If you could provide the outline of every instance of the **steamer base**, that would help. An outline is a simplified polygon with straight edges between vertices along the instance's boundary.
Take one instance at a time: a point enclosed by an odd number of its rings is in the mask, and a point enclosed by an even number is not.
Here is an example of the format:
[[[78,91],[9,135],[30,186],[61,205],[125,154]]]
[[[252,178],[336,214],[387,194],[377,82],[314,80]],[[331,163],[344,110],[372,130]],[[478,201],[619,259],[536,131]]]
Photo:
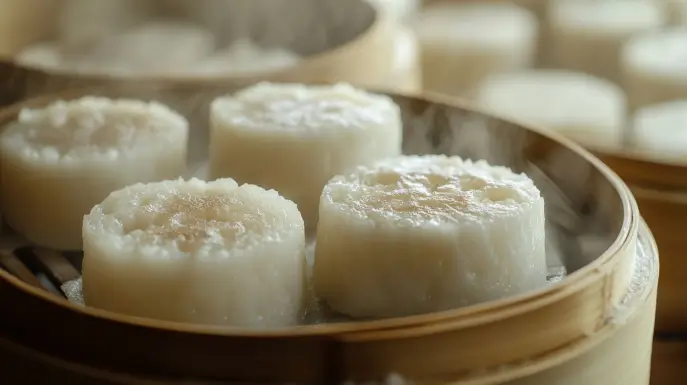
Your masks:
[[[416,385],[494,385],[498,384],[521,385],[649,385],[654,321],[656,310],[658,271],[658,257],[654,239],[645,224],[640,229],[637,257],[637,268],[625,303],[600,331],[549,355],[508,367],[488,371],[487,375],[456,381],[418,381]],[[0,334],[0,361],[4,367],[13,369],[2,383],[7,385],[20,384],[59,383],[94,385],[98,384],[137,385],[190,384],[184,379],[152,378],[130,373],[116,373],[65,360],[42,353],[39,346],[22,345],[22,337],[3,330]],[[193,384],[204,385],[212,382],[192,381]],[[58,325],[46,325],[46,327],[55,327],[55,333],[59,333]],[[658,378],[668,378],[663,372]],[[652,385],[664,385],[658,382],[651,382]],[[661,348],[660,353],[665,354],[666,348]]]

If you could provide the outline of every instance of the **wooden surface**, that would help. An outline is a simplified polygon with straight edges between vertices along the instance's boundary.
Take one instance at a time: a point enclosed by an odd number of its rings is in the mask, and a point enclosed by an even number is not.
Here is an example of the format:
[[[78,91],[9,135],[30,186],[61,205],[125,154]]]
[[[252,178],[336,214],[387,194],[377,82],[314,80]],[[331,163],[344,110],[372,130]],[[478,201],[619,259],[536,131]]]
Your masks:
[[[669,340],[655,339],[653,347],[653,359],[652,366],[651,385],[684,385],[687,381],[687,335],[685,338],[680,340]]]

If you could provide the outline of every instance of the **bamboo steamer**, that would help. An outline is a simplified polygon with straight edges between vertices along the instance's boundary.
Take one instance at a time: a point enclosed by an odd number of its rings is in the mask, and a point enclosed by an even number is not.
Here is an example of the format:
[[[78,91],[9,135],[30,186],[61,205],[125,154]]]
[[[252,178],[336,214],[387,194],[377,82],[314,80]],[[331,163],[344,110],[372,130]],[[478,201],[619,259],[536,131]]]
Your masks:
[[[78,277],[79,254],[63,254],[30,246],[7,234],[2,241],[0,255],[0,312],[0,361],[25,371],[21,383],[62,382],[77,384],[157,384],[266,383],[339,384],[345,380],[362,381],[379,380],[394,371],[416,384],[447,384],[648,385],[658,271],[657,251],[651,233],[643,223],[630,190],[609,168],[578,146],[555,135],[523,127],[435,97],[419,98],[392,94],[404,113],[404,152],[411,154],[443,153],[483,159],[530,174],[546,198],[549,233],[556,239],[563,263],[570,273],[566,278],[543,289],[515,297],[439,313],[376,321],[327,323],[269,331],[253,331],[189,325],[142,319],[92,309],[67,301],[62,293],[40,281],[41,275],[58,284]],[[229,87],[102,87],[46,95],[19,103],[0,112],[0,123],[11,121],[22,107],[44,105],[52,100],[89,94],[113,97],[156,98],[186,115],[191,123],[193,142],[190,148],[192,162],[204,159],[207,142],[207,106],[214,96],[235,90]]]
[[[254,7],[242,7],[236,11],[246,13],[246,19],[253,23],[239,30],[226,32],[230,37],[247,35],[267,44],[278,44],[304,54],[304,59],[297,65],[281,70],[245,76],[198,75],[184,76],[122,75],[47,71],[42,83],[33,87],[29,85],[24,91],[27,97],[35,91],[61,90],[66,87],[80,87],[110,83],[138,83],[145,82],[156,85],[173,84],[193,84],[204,85],[221,83],[237,85],[249,84],[259,80],[314,82],[328,82],[345,81],[363,86],[384,87],[394,87],[398,79],[388,79],[394,64],[393,25],[389,15],[380,11],[367,0],[290,0],[288,13],[259,17],[248,17],[253,8],[261,10],[270,9],[270,0],[250,0]],[[64,0],[2,0],[3,10],[0,20],[14,20],[1,26],[0,55],[11,57],[30,44],[47,39],[52,40],[56,37],[57,19]],[[137,0],[136,3],[161,3],[168,0]],[[213,4],[227,4],[243,0],[220,0]],[[40,70],[34,67],[25,67],[18,63],[19,69]],[[233,14],[231,20],[242,20],[242,16]],[[227,6],[223,5],[216,13],[226,12]],[[204,22],[201,18],[193,21]]]
[[[587,338],[569,345],[532,365],[528,361],[518,362],[506,369],[492,368],[489,376],[460,380],[453,379],[414,381],[419,384],[565,384],[575,385],[588,384],[649,385],[649,376],[653,321],[656,302],[656,271],[655,247],[646,228],[641,228],[645,243],[649,249],[644,258],[647,263],[645,272],[653,280],[640,293],[632,310],[635,314],[603,329],[593,338]],[[40,382],[50,380],[73,384],[124,384],[128,385],[197,384],[216,384],[220,382],[189,381],[160,376],[154,377],[111,371],[56,357],[19,343],[4,334],[0,339],[0,356],[5,364],[22,374],[23,383]]]
[[[632,190],[640,208],[642,215],[654,232],[661,252],[661,260],[663,268],[658,305],[656,328],[658,332],[687,332],[687,308],[685,304],[687,289],[687,267],[684,262],[685,252],[687,248],[687,198],[687,169],[684,165],[656,162],[629,153],[625,154],[599,154],[601,158],[625,180]]]

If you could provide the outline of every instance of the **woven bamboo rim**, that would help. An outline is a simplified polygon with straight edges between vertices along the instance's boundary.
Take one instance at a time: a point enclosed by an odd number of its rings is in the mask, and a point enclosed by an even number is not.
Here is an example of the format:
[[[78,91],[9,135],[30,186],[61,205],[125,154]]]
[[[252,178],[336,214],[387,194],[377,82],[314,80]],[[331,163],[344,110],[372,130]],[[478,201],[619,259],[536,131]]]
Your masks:
[[[664,267],[660,284],[660,295],[658,301],[658,311],[656,319],[656,328],[658,332],[681,333],[687,332],[687,309],[684,305],[687,291],[687,270],[684,263],[685,252],[687,245],[685,238],[687,231],[687,192],[663,191],[637,186],[631,188],[640,208],[642,215],[655,231],[657,241],[661,249],[662,263]]]
[[[550,353],[536,360],[521,362],[505,370],[488,373],[483,377],[458,381],[448,378],[444,381],[419,381],[415,385],[437,385],[441,384],[480,385],[508,383],[514,385],[546,384],[553,385],[574,383],[582,385],[649,385],[651,343],[656,302],[658,263],[656,245],[645,224],[640,226],[640,239],[650,263],[644,265],[644,276],[648,280],[641,290],[635,291],[635,298],[625,305],[630,311],[627,317],[608,323],[595,334]],[[171,378],[152,378],[148,376],[112,372],[51,356],[33,348],[21,345],[10,337],[0,335],[0,359],[21,371],[33,373],[32,379],[39,381],[46,379],[59,382],[76,381],[84,385],[95,384],[156,385],[167,384],[188,384],[190,381]],[[218,382],[192,381],[198,385],[210,385]]]
[[[687,332],[687,309],[684,305],[687,289],[687,269],[684,264],[685,249],[687,251],[687,239],[685,235],[687,229],[687,166],[678,162],[654,161],[629,152],[612,154],[602,153],[597,156],[624,179],[630,187],[637,201],[642,215],[655,233],[660,248],[664,271],[660,284],[660,295],[658,299],[658,309],[655,329],[660,332]]]
[[[380,378],[400,367],[409,378],[425,379],[468,376],[481,372],[490,372],[528,357],[539,357],[602,331],[607,320],[627,292],[630,282],[640,220],[634,198],[619,177],[597,159],[576,145],[556,135],[496,120],[499,125],[512,126],[540,139],[531,150],[533,156],[546,151],[545,147],[566,148],[588,163],[611,184],[622,203],[622,228],[613,245],[595,261],[570,275],[561,282],[531,293],[475,306],[438,313],[388,320],[295,327],[291,329],[259,332],[215,327],[205,327],[142,319],[79,306],[29,284],[0,270],[0,302],[8,309],[26,309],[20,312],[10,312],[0,318],[5,330],[18,333],[27,344],[40,344],[46,353],[100,368],[139,372],[143,364],[150,375],[181,375],[202,378],[228,378],[249,382],[337,383],[344,379]],[[0,112],[0,123],[8,123],[22,107],[42,105],[58,97],[67,98],[82,95],[85,91],[74,91],[25,101]],[[434,105],[445,105],[477,115],[486,116],[455,104],[430,97],[426,99],[396,96],[410,108],[426,109]],[[58,334],[45,327],[45,319],[64,326]],[[133,349],[120,342],[134,340],[141,349]],[[144,347],[155,347],[155,354],[149,354]],[[8,259],[12,250],[1,253]]]

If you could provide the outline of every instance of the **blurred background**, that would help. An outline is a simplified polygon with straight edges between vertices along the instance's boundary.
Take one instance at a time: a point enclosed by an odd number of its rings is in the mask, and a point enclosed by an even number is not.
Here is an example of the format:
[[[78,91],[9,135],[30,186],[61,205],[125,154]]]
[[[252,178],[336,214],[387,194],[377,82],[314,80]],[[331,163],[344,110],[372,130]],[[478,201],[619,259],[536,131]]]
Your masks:
[[[661,254],[661,280],[652,384],[684,384],[687,372],[687,264],[687,100],[687,0],[517,0],[511,1],[423,0],[0,0],[0,56],[39,77],[41,82],[11,83],[16,89],[5,102],[56,89],[105,82],[142,82],[205,85],[252,82],[262,80],[309,82],[349,82],[360,86],[413,94],[439,94],[507,118],[566,136],[598,154],[622,176],[634,191],[643,214],[656,236]],[[640,168],[656,176],[649,182],[632,178]]]
[[[687,119],[687,0],[516,0],[512,1],[422,0],[289,0],[2,0],[0,18],[0,53],[24,66],[54,73],[94,77],[191,79],[220,81],[242,78],[275,78],[302,81],[346,81],[366,86],[414,93],[433,92],[459,98],[499,114],[554,130],[591,148],[611,152],[630,152],[651,160],[682,163],[686,160],[687,132],[674,127]],[[379,11],[378,15],[361,3],[369,3]]]

